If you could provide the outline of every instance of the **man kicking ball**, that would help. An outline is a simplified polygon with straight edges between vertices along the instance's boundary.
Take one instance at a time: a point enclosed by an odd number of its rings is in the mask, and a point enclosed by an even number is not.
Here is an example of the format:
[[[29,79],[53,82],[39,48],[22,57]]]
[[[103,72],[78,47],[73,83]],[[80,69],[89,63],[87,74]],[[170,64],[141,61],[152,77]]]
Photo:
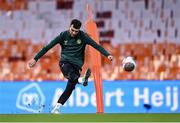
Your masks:
[[[81,79],[80,78],[80,74],[82,70],[82,67],[84,63],[85,49],[86,45],[90,45],[97,50],[102,54],[112,61],[113,60],[113,56],[104,49],[104,48],[99,45],[84,32],[80,30],[81,26],[81,22],[77,19],[73,19],[70,24],[70,26],[68,30],[62,32],[54,39],[37,53],[34,58],[30,60],[28,64],[30,68],[34,67],[38,60],[49,50],[57,44],[61,45],[61,53],[59,65],[64,77],[68,79],[67,85],[64,91],[58,100],[56,106],[52,109],[51,113],[59,113],[59,110],[62,105],[66,102],[72,93],[73,89],[74,90],[77,83],[81,83],[85,86],[89,85],[88,84],[88,78],[89,78],[91,74],[91,70],[88,68],[85,73],[83,77],[81,82],[77,80]]]

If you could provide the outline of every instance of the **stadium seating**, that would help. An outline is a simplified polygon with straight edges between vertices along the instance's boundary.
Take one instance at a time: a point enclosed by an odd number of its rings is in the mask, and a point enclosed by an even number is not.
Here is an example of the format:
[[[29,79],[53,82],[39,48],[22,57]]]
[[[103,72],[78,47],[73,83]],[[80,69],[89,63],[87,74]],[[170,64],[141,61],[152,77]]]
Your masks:
[[[180,3],[178,0],[149,0],[148,2],[145,0],[123,0],[119,1],[111,0],[105,0],[100,2],[95,0],[72,0],[68,1],[54,0],[46,0],[42,1],[34,0],[29,1],[25,0],[15,0],[11,2],[7,0],[0,0],[0,46],[1,50],[0,55],[0,65],[2,69],[0,71],[0,80],[64,80],[63,76],[58,67],[59,54],[60,50],[58,46],[50,50],[40,61],[33,71],[26,68],[28,60],[34,56],[42,47],[56,36],[62,31],[68,29],[70,20],[73,18],[77,18],[82,20],[83,24],[85,24],[86,18],[87,17],[85,9],[86,4],[89,3],[92,7],[94,11],[94,17],[99,30],[101,45],[115,56],[115,60],[111,63],[104,57],[102,57],[102,75],[104,80],[124,80],[128,79],[139,80],[143,79],[152,80],[180,79],[180,29],[179,31],[180,23],[179,7]],[[124,71],[121,66],[121,61],[126,56],[135,56],[137,63],[137,67],[134,72],[129,73]],[[84,69],[90,64],[88,61],[88,54],[86,54],[86,58],[82,73],[84,73]],[[83,25],[82,29],[85,30],[84,25]]]

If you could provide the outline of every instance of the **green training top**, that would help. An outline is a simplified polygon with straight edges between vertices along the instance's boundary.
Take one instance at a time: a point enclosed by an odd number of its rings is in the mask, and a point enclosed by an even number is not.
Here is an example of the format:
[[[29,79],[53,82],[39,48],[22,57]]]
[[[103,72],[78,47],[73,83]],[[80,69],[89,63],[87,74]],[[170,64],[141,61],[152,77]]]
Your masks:
[[[102,54],[105,56],[111,55],[104,49],[104,48],[99,45],[84,32],[80,30],[76,37],[71,37],[71,36],[68,30],[63,32],[62,32],[54,39],[48,44],[39,51],[34,58],[37,62],[46,52],[57,44],[61,45],[61,56],[60,61],[65,62],[67,62],[66,61],[79,66],[81,69],[84,63],[84,54],[86,45],[90,45],[96,49]]]

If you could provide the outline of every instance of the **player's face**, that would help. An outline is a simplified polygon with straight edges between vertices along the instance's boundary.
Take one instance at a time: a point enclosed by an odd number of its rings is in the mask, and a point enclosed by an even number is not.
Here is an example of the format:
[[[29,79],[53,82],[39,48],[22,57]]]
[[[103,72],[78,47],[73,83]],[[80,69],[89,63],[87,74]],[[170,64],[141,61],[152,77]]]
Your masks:
[[[71,37],[75,37],[78,33],[80,29],[76,29],[72,26],[74,25],[71,25],[69,30]]]

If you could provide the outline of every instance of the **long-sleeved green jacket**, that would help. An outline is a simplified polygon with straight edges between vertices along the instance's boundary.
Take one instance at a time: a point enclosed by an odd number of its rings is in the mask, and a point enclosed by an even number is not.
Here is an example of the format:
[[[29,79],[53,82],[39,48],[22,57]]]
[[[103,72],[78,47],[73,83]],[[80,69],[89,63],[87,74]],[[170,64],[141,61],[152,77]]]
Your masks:
[[[79,66],[81,69],[84,63],[84,57],[85,49],[86,45],[90,45],[94,48],[98,50],[99,52],[105,56],[111,55],[103,48],[103,47],[99,45],[84,32],[80,30],[76,37],[71,37],[71,36],[68,30],[62,32],[54,39],[48,44],[39,51],[34,58],[37,61],[49,50],[53,47],[58,44],[62,46],[61,47],[60,61],[65,62],[67,62],[66,61]]]

